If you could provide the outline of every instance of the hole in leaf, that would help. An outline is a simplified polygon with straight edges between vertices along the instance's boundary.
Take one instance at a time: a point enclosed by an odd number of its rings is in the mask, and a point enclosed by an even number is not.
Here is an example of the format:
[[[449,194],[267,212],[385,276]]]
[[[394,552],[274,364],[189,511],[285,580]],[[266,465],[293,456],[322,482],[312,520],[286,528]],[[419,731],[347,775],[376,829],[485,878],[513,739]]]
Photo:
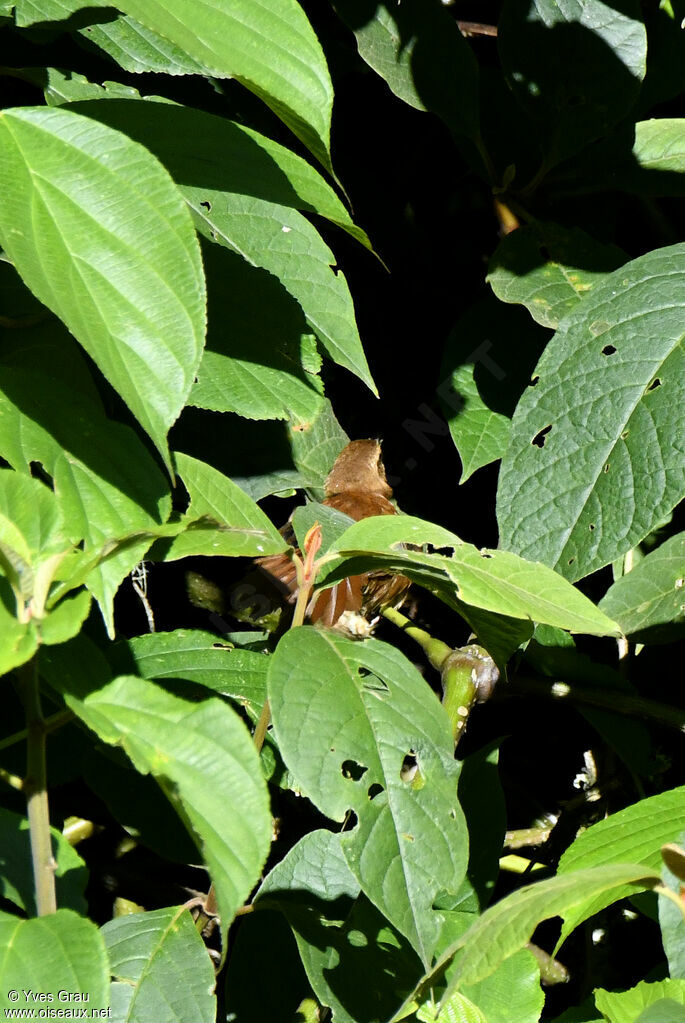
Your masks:
[[[608,356],[615,354],[617,350],[615,346],[611,344],[607,344],[601,350],[603,355]]]
[[[606,473],[610,472],[609,471],[609,463],[606,463],[603,468],[603,472]]]
[[[418,771],[418,762],[414,751],[410,750],[404,757],[400,772],[400,778],[404,783],[412,783]]]
[[[594,531],[595,527],[595,525],[594,523],[590,523],[589,525],[589,529],[590,531]]]
[[[573,564],[575,560],[575,557],[571,557],[568,561],[567,563],[569,566]]]
[[[621,439],[623,439],[625,440],[629,434],[630,431],[627,429],[621,433]]]
[[[347,779],[359,781],[367,770],[366,766],[361,765],[357,762],[352,760],[344,760],[341,766],[341,774]]]
[[[647,393],[654,390],[661,386],[661,380],[657,376],[650,384],[647,389]]]
[[[480,556],[485,559],[491,559],[493,555],[488,551],[484,549],[479,551]]]
[[[457,816],[456,810],[455,809],[451,809],[449,815],[451,819],[455,820]]]
[[[531,444],[540,448],[543,448],[546,440],[547,435],[549,434],[552,428],[552,425],[548,425],[537,433],[533,439]]]
[[[531,378],[529,386],[534,387],[538,384],[539,380],[539,375],[536,374]]]
[[[368,789],[368,797],[370,802],[384,791],[384,787],[377,783],[373,783]]]
[[[211,212],[212,206],[211,202],[207,200],[205,201],[201,201],[199,205],[205,209],[208,213]]]

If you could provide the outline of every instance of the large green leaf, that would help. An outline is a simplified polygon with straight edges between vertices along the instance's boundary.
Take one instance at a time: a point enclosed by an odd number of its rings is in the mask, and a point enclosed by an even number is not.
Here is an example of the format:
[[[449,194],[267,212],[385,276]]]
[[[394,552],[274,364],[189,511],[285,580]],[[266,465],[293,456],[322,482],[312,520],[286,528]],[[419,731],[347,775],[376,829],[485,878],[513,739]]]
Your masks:
[[[319,830],[305,835],[271,871],[260,888],[255,903],[279,908],[293,929],[302,961],[313,990],[323,1005],[330,1006],[338,1023],[353,1023],[364,1018],[387,1019],[402,1001],[408,990],[421,973],[420,962],[408,945],[359,892],[359,884],[348,866],[341,844],[342,834]]]
[[[484,300],[476,302],[457,320],[445,347],[437,392],[452,438],[461,458],[463,468],[460,483],[464,483],[479,468],[501,458],[506,448],[517,396],[525,386],[548,338],[547,332],[532,322],[523,309],[511,309],[490,295]]]
[[[685,245],[658,249],[629,263],[606,278],[565,320],[548,346],[517,409],[499,478],[498,513],[501,546],[557,568],[566,578],[579,579],[629,551],[663,520],[685,493],[685,463],[682,452],[685,400],[685,356],[682,345],[682,304],[685,299]]]
[[[579,228],[566,229],[554,223],[537,223],[518,229],[502,239],[490,262],[488,280],[495,294],[504,302],[524,304],[535,321],[546,327],[558,328],[560,322],[607,274],[623,264],[628,257],[617,246],[599,243]]]
[[[639,5],[635,0],[617,0],[610,6],[599,0],[507,0],[498,23],[498,44],[503,65],[516,96],[539,122],[539,131],[546,144],[549,159],[553,164],[601,135],[627,111],[636,99],[645,73],[647,41]]]
[[[603,611],[618,621],[624,634],[654,641],[660,634],[667,638],[670,634],[669,625],[681,625],[685,619],[685,533],[679,533],[642,559],[630,572],[615,581],[599,604]]]
[[[163,560],[174,560],[191,555],[199,554],[233,556],[255,556],[279,553],[288,549],[288,545],[263,512],[235,483],[211,466],[182,452],[175,455],[178,471],[191,498],[186,513],[189,524],[188,530],[173,539],[168,547],[164,547]],[[193,520],[197,520],[201,529],[193,529]]]
[[[287,418],[294,424],[306,424],[315,418],[323,403],[323,385],[319,375],[322,363],[316,338],[311,332],[301,308],[276,277],[261,268],[253,267],[240,256],[223,247],[204,244],[203,253],[209,288],[209,324],[207,344],[189,400],[191,405],[222,412],[230,411],[249,419]]]
[[[176,183],[189,188],[206,189],[221,195],[221,201],[230,205],[233,195],[248,195],[279,205],[322,216],[338,226],[370,249],[370,242],[365,232],[355,225],[342,201],[321,174],[300,156],[278,143],[244,125],[200,110],[148,99],[127,100],[114,98],[104,106],[97,102],[80,102],[73,109],[120,131],[145,145],[166,167]]]
[[[52,679],[62,686],[66,703],[104,742],[122,747],[140,773],[152,773],[200,846],[215,886],[224,935],[235,914],[257,880],[268,851],[271,838],[271,822],[267,790],[256,751],[245,726],[227,703],[212,697],[199,704],[173,696],[147,680],[131,676],[121,676],[110,683],[87,693],[78,678]]]
[[[360,55],[387,83],[393,93],[414,108],[436,112],[455,133],[474,136],[478,127],[478,68],[474,55],[454,19],[437,0],[403,0],[402,5],[382,0],[334,0],[335,9],[347,25],[354,31]]]
[[[214,1023],[216,1016],[215,977],[211,959],[186,907],[171,907],[150,912],[133,914],[108,921],[101,930],[109,956],[111,972],[114,978],[111,994],[113,1017],[124,1023],[155,1018],[156,1023],[187,1023],[191,1019],[200,1023]]]
[[[52,995],[52,1008],[59,1007],[58,991],[72,992],[74,1002],[88,1002],[90,1009],[107,1011],[109,1004],[109,967],[103,939],[95,924],[67,909],[61,909],[52,915],[25,920],[0,912],[0,1008],[37,1013],[46,1007],[31,995],[41,993]]]
[[[583,900],[602,893],[622,892],[625,888],[634,893],[654,886],[660,879],[657,873],[642,865],[621,863],[614,865],[575,871],[571,874],[555,877],[523,887],[485,911],[476,921],[438,960],[430,976],[438,973],[461,950],[450,978],[447,995],[458,986],[475,984],[491,975],[500,964],[526,945],[537,925],[542,921],[565,912]],[[620,896],[611,895],[610,902]]]
[[[379,516],[366,519],[349,527],[332,546],[331,553],[337,551],[342,559],[352,558],[355,571],[359,568],[358,558],[370,567],[390,568],[406,575],[454,606],[456,601],[502,615],[554,625],[572,631],[601,635],[620,635],[618,626],[561,576],[539,563],[529,562],[506,551],[478,549],[441,527],[409,516]],[[335,564],[327,572],[337,577],[343,569],[351,573],[351,566]],[[424,550],[406,549],[404,545],[425,546],[441,549],[441,553],[430,553]]]
[[[132,17],[120,15],[114,20],[95,23],[79,30],[81,38],[105,51],[118,64],[127,71],[134,73],[148,72],[169,75],[208,74],[208,69],[165,36],[142,25]]]
[[[35,23],[64,20],[80,9],[87,6],[95,8],[108,6],[107,0],[94,0],[90,2],[86,0],[17,0],[13,5],[15,9],[15,21],[18,26],[25,27]]]
[[[439,890],[456,891],[464,877],[467,855],[467,835],[456,795],[456,765],[453,759],[453,742],[446,712],[413,666],[396,649],[373,640],[362,645],[331,632],[302,627],[289,631],[281,640],[269,666],[268,687],[275,732],[281,754],[303,792],[328,816],[340,822],[353,809],[359,824],[342,838],[343,853],[364,892],[428,963],[439,936],[441,917],[430,909]],[[416,773],[405,772],[406,758],[416,762]]]
[[[132,16],[141,24],[173,42],[217,77],[235,78],[262,99],[291,129],[326,167],[330,169],[329,140],[333,91],[323,52],[313,30],[300,6],[293,0],[271,0],[268,4],[256,3],[252,0],[206,0],[201,4],[189,5],[183,0],[118,0],[117,5],[123,12]]]
[[[351,294],[342,270],[334,269],[335,258],[331,250],[308,220],[296,210],[247,195],[232,195],[228,200],[225,193],[211,189],[183,186],[182,191],[194,215],[196,226],[203,235],[239,254],[253,266],[261,266],[279,279],[284,287],[300,305],[310,326],[314,330],[332,359],[355,374],[377,394],[359,336]]]
[[[685,1023],[685,980],[669,978],[654,982],[642,981],[632,988],[621,992],[611,992],[598,987],[594,994],[597,1007],[611,1023]],[[658,1013],[657,1008],[663,1008],[663,1013]]]
[[[658,872],[661,868],[661,845],[676,840],[685,827],[685,787],[680,787],[642,800],[599,822],[581,833],[561,857],[558,870],[559,875],[568,875],[581,870],[629,861],[642,862],[649,871]],[[613,894],[602,893],[579,900],[572,910],[567,910],[557,948],[578,924],[598,912],[617,898],[630,894],[629,887]]]
[[[198,245],[183,200],[165,170],[146,149],[117,132],[63,108],[26,108],[4,111],[0,120],[0,185],[6,198],[0,209],[0,232],[6,251],[35,295],[62,319],[123,398],[168,462],[166,434],[185,403],[202,353],[205,326],[205,290]]]
[[[126,641],[118,652],[123,664],[127,656],[133,657],[137,671],[145,678],[163,679],[168,678],[188,680],[260,710],[266,696],[266,677],[269,660],[264,654],[223,645],[217,639],[215,634],[178,628],[175,632],[146,634]]]

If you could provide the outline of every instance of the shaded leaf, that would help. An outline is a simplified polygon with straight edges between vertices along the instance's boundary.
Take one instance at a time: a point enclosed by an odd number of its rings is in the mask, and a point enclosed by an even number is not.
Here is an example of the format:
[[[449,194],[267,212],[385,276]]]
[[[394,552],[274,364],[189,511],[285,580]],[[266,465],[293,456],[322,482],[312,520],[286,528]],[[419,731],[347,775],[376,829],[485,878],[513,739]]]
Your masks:
[[[235,78],[265,102],[304,143],[325,166],[330,169],[329,140],[333,91],[323,51],[304,13],[295,0],[272,0],[267,8],[248,0],[210,0],[201,7],[190,7],[182,0],[121,0],[119,8],[143,25],[174,43],[216,77]]]
[[[386,82],[393,93],[414,108],[436,112],[455,133],[474,136],[478,128],[478,66],[470,47],[452,16],[435,0],[405,0],[401,5],[373,0],[334,0],[335,9],[349,28],[354,31],[360,55]]]
[[[504,302],[524,304],[535,321],[546,327],[556,329],[561,321],[607,274],[626,262],[627,256],[617,246],[599,243],[579,228],[563,228],[555,223],[539,223],[522,227],[503,238],[491,259],[487,278],[495,294]]]

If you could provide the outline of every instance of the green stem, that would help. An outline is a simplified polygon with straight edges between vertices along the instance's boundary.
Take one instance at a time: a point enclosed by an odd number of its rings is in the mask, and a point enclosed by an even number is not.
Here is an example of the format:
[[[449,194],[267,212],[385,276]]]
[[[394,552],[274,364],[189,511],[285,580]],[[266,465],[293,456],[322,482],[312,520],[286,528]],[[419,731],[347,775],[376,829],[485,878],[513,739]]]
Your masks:
[[[421,646],[429,662],[437,671],[441,671],[448,656],[453,652],[451,647],[432,636],[424,630],[412,624],[408,618],[395,609],[388,607],[382,613],[385,618],[390,621]]]
[[[71,710],[65,709],[54,714],[43,720],[43,729],[46,735],[58,729],[69,722],[74,718],[74,714]],[[27,739],[28,734],[28,730],[25,728],[16,732],[0,741],[0,751],[10,747]]]
[[[52,850],[46,777],[46,741],[45,722],[42,715],[36,657],[19,669],[20,688],[25,710],[27,726],[27,770],[23,788],[26,793],[37,913],[41,916],[56,912],[55,867]]]

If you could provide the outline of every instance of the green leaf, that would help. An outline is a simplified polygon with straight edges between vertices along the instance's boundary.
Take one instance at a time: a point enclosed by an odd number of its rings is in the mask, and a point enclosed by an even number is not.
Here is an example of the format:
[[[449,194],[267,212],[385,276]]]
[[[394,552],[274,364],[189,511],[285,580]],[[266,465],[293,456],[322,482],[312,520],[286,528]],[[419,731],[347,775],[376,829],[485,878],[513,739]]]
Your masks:
[[[152,531],[167,519],[171,506],[168,481],[150,452],[131,428],[107,418],[87,368],[84,355],[59,322],[50,316],[47,322],[18,331],[7,331],[0,358],[0,449],[7,460],[19,471],[27,472],[32,462],[40,462],[56,480],[56,494],[71,542],[85,541],[85,552],[93,558],[110,540],[139,531]],[[141,540],[93,567],[87,583],[99,602],[109,629],[113,633],[112,602],[118,586],[144,554],[152,538]],[[0,264],[0,276],[7,277]],[[16,272],[5,264],[13,276]]]
[[[0,807],[0,828],[2,835],[2,864],[0,876],[0,892],[3,898],[11,902],[31,915],[35,915],[35,886],[32,869],[29,824],[26,817]],[[57,828],[51,828],[54,855],[57,865],[55,872],[57,902],[61,907],[84,913],[87,909],[84,893],[88,878],[88,871],[85,863]]]
[[[540,969],[533,955],[526,949],[521,949],[508,959],[507,959],[488,977],[473,985],[466,985],[463,992],[483,1013],[488,1023],[510,1023],[514,1019],[519,1023],[538,1023],[546,999],[540,983]]]
[[[507,0],[498,23],[498,46],[503,66],[517,98],[536,120],[552,164],[602,135],[631,107],[638,95],[646,67],[646,33],[639,5],[635,0],[624,0],[609,7],[601,0],[588,0],[582,4],[567,0]]]
[[[580,834],[562,856],[559,863],[558,874],[565,875],[589,868],[608,866],[630,860],[643,863],[649,872],[656,872],[661,870],[661,845],[674,841],[685,827],[685,786],[647,798],[604,819]],[[627,887],[611,895],[599,893],[578,902],[577,906],[564,914],[564,921],[557,949],[576,926],[617,899],[631,894]]]
[[[629,990],[621,992],[610,992],[600,988],[595,990],[594,995],[597,1007],[611,1023],[641,1023],[684,1023],[685,1019],[685,980],[667,979],[652,983],[642,981]],[[663,1001],[667,1003],[659,1007],[665,1011],[665,1015],[655,1014],[656,1007]],[[671,1010],[668,1003],[675,1004],[675,1011]],[[643,1012],[653,1006],[649,1013]]]
[[[171,907],[149,912],[120,917],[106,922],[101,931],[108,953],[113,977],[112,998],[115,1017],[122,1021],[142,1020],[154,1016],[156,1023],[186,1023],[191,1019],[204,1023],[214,1023],[216,1016],[215,977],[211,959],[186,907]]]
[[[190,522],[189,528],[170,542],[164,554],[164,560],[173,560],[195,554],[208,554],[230,556],[255,556],[279,553],[287,549],[287,544],[259,507],[233,482],[211,466],[188,455],[175,453],[178,471],[191,498],[186,514]],[[192,528],[192,520],[199,520],[198,524],[205,527],[197,531]]]
[[[638,642],[653,641],[661,636],[668,639],[672,631],[666,626],[683,624],[685,614],[685,532],[672,537],[644,558],[629,572],[615,581],[600,602],[601,609],[617,621],[626,635],[634,636]]]
[[[74,996],[82,995],[81,1002],[88,1000],[90,1009],[107,1010],[109,1003],[109,966],[103,940],[95,924],[68,909],[60,909],[56,913],[38,918],[22,920],[0,911],[0,1008],[38,1012],[43,1006],[33,1002],[30,995],[26,997],[23,991],[51,993],[53,1002],[57,1004],[58,991],[68,990]],[[12,1001],[9,992],[19,992],[18,1001]]]
[[[531,226],[522,227],[503,238],[491,259],[487,278],[497,298],[508,303],[520,303],[526,307],[535,321],[546,327],[556,329],[561,321],[606,275],[626,262],[627,256],[617,246],[599,243],[579,228],[564,228],[556,224],[538,222]]]
[[[455,20],[437,0],[404,0],[401,5],[385,2],[378,4],[373,0],[334,0],[335,9],[347,26],[354,31],[360,55],[386,82],[393,93],[413,108],[436,112],[455,133],[473,137],[478,131],[478,65],[469,45],[462,35]]]
[[[209,288],[209,327],[207,345],[188,404],[221,412],[230,411],[250,419],[281,418],[304,424],[314,419],[323,404],[323,386],[319,376],[322,361],[315,336],[310,333],[301,308],[275,277],[264,270],[251,266],[238,255],[224,248],[205,244],[203,253]]]
[[[323,500],[325,481],[337,457],[348,443],[349,439],[337,420],[329,401],[326,401],[314,420],[304,427],[300,427],[296,424],[289,428],[289,438],[294,462],[302,478],[300,486],[304,486],[312,499]]]
[[[63,108],[27,108],[4,111],[0,120],[0,185],[7,200],[0,209],[0,231],[5,249],[33,293],[64,321],[130,408],[168,462],[166,434],[185,403],[201,356],[205,325],[205,291],[198,245],[183,201],[165,170],[145,149],[119,133]]]
[[[117,651],[123,666],[128,656],[134,659],[136,669],[141,676],[148,679],[180,679],[193,682],[259,710],[266,696],[266,676],[269,660],[264,654],[223,645],[215,634],[178,628],[175,632],[147,634],[125,641]]]
[[[334,269],[335,258],[331,250],[308,220],[296,210],[247,195],[230,195],[206,188],[182,186],[182,191],[193,213],[197,228],[206,237],[241,255],[251,266],[262,267],[279,279],[286,290],[300,305],[308,322],[333,360],[357,376],[377,395],[360,339],[355,319],[353,302],[342,270]]]
[[[63,597],[41,620],[39,624],[41,643],[50,645],[63,643],[77,634],[88,616],[91,604],[91,596],[86,590],[80,590],[76,592],[72,592]]]
[[[588,897],[627,888],[633,893],[658,884],[658,875],[643,865],[620,863],[615,865],[575,871],[571,874],[558,876],[523,887],[488,909],[476,921],[439,959],[430,976],[437,974],[456,952],[461,950],[449,983],[446,997],[458,986],[475,984],[491,975],[500,964],[526,945],[537,925],[544,920],[563,913]]]
[[[43,74],[43,82],[45,99],[48,106],[57,106],[68,103],[93,99],[112,98],[141,99],[140,93],[134,87],[111,81],[104,81],[101,85],[90,81],[84,76],[72,71],[66,72],[56,68],[46,68]]]
[[[33,621],[26,623],[20,622],[16,616],[16,597],[6,579],[0,577],[0,676],[29,660],[35,652],[38,646],[38,634]]]
[[[329,139],[333,91],[325,59],[319,43],[304,13],[295,0],[272,0],[267,7],[255,4],[249,0],[209,0],[200,7],[190,6],[181,0],[120,0],[119,8],[145,26],[174,43],[217,77],[235,78],[266,103],[330,171]]]
[[[164,35],[147,28],[131,17],[119,15],[116,19],[90,25],[78,31],[82,39],[104,51],[125,70],[134,73],[146,72],[173,75],[208,74],[207,68]]]
[[[171,695],[145,679],[123,676],[85,695],[68,691],[71,683],[79,690],[81,683],[70,678],[61,678],[66,704],[107,744],[121,746],[141,774],[152,773],[201,848],[216,890],[224,937],[233,917],[257,881],[269,848],[272,830],[267,791],[257,754],[247,730],[234,711],[222,701],[212,697],[198,705]]]
[[[685,118],[657,118],[635,123],[635,137],[632,154],[642,171],[654,172],[654,180],[658,180],[658,174],[681,175],[685,172]],[[685,181],[681,180],[683,189],[685,188]],[[667,180],[674,180],[671,176]]]
[[[685,922],[680,906],[667,897],[660,896],[657,901],[658,913],[662,944],[668,963],[668,970],[670,977],[685,980]],[[662,854],[663,863],[661,872],[663,885],[671,890],[680,900],[683,877],[677,875],[669,867],[669,862],[681,876],[684,872],[673,863],[673,850],[669,850],[670,856]],[[682,850],[682,845],[685,840],[685,831],[677,836],[675,844]],[[678,854],[678,859],[682,859],[682,851]]]
[[[18,27],[26,27],[35,23],[66,20],[74,13],[85,7],[100,8],[109,6],[107,0],[96,0],[92,2],[84,0],[17,0],[13,5],[15,9],[15,20]]]
[[[358,817],[358,825],[341,839],[346,861],[369,899],[408,940],[427,964],[438,938],[441,920],[430,908],[439,890],[456,891],[464,876],[467,854],[466,830],[456,796],[456,766],[453,760],[453,744],[447,715],[416,670],[396,649],[373,640],[361,645],[331,632],[302,627],[291,630],[281,639],[269,666],[268,691],[279,750],[301,789],[328,817],[341,822],[351,808]],[[406,757],[417,759],[417,774],[408,781],[403,771]]]
[[[548,338],[547,332],[532,324],[523,309],[509,309],[491,295],[485,300],[474,303],[458,320],[450,334],[445,349],[437,393],[453,440],[462,462],[462,475],[459,482],[464,483],[477,469],[501,458],[506,448],[517,396],[525,386]]]
[[[480,1009],[464,995],[458,992],[453,994],[438,1012],[434,1002],[423,1006],[417,1011],[416,1018],[423,1023],[490,1023]]]
[[[29,565],[35,565],[41,558],[69,548],[64,533],[64,525],[54,493],[44,484],[38,480],[10,469],[0,469],[0,544],[3,550],[13,549],[19,557]]]
[[[649,252],[609,275],[565,320],[548,346],[514,415],[509,446],[501,466],[498,494],[498,517],[501,546],[553,566],[569,579],[579,579],[616,559],[635,546],[666,517],[685,492],[685,469],[680,451],[685,403],[685,359],[681,342],[681,306],[685,296],[685,246],[678,245]]]
[[[362,1018],[387,1019],[397,1007],[422,971],[419,961],[409,946],[363,896],[359,899],[359,885],[349,868],[341,844],[342,834],[319,830],[306,834],[270,872],[255,898],[260,907],[279,907],[293,929],[302,961],[312,988],[321,1003],[331,1007],[338,1023],[353,1023]]]
[[[200,195],[195,190],[207,191],[207,199],[215,197],[230,210],[233,195],[248,195],[274,204],[321,216],[342,229],[370,250],[371,245],[366,233],[354,223],[342,201],[321,174],[300,156],[262,134],[234,121],[192,108],[150,100],[129,100],[113,98],[106,106],[92,102],[79,103],[74,110],[108,125],[145,145],[162,162],[178,185],[193,190],[191,194]],[[201,148],[196,143],[197,137],[203,139]]]
[[[410,516],[375,516],[354,524],[331,547],[343,558],[363,558],[366,569],[380,567],[396,570],[429,589],[453,607],[456,600],[488,611],[521,619],[528,619],[573,631],[599,635],[620,635],[618,626],[561,576],[541,564],[527,561],[506,551],[478,549],[439,526]],[[428,545],[445,551],[431,554],[422,550],[406,549],[403,545]],[[360,566],[355,560],[351,565],[333,566],[336,577],[343,568],[347,573],[356,572]],[[320,580],[329,581],[330,570]]]

